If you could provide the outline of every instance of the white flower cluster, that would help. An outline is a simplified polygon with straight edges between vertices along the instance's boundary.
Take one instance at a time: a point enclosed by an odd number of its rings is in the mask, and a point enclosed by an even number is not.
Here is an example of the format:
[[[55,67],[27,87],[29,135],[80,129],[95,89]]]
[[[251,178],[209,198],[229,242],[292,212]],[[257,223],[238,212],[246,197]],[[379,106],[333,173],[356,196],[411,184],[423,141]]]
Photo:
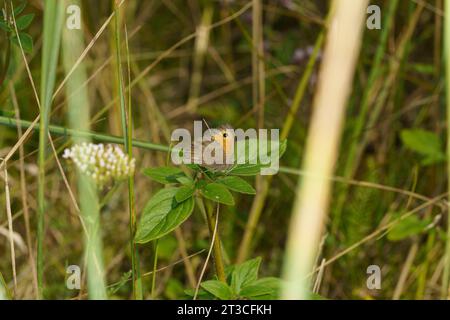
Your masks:
[[[135,159],[131,159],[123,152],[121,148],[116,145],[108,145],[88,143],[76,144],[71,148],[64,150],[63,158],[72,160],[81,172],[89,176],[95,181],[97,185],[102,186],[114,180],[122,180],[134,174],[135,168]]]

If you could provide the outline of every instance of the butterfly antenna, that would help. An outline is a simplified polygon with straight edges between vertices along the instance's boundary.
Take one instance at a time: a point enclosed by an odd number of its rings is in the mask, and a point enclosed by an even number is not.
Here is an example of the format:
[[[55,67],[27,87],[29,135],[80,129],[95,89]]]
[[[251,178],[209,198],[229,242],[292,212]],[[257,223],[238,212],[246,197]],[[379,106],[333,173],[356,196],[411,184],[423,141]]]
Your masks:
[[[211,130],[211,129],[208,124],[204,118],[202,118],[203,121],[207,127],[210,132]]]

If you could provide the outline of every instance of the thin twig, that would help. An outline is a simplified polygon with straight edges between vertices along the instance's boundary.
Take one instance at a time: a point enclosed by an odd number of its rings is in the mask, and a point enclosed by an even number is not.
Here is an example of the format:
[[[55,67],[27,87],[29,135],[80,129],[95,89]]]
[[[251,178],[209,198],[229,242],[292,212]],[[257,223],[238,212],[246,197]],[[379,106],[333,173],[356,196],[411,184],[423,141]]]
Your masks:
[[[214,231],[212,235],[211,244],[206,259],[196,286],[194,295],[193,300],[196,300],[201,282],[203,277],[210,258],[214,245],[216,237],[218,225],[219,215],[219,205],[217,205],[216,220],[215,222]]]

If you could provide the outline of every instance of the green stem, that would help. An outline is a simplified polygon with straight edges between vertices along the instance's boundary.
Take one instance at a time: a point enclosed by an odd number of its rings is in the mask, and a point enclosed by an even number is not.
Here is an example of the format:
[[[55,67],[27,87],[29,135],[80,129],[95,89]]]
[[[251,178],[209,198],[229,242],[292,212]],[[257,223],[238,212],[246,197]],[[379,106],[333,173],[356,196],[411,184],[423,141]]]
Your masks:
[[[213,248],[213,256],[217,279],[225,283],[226,283],[226,278],[224,265],[222,253],[220,237],[217,229],[214,239]],[[211,238],[213,238],[216,222],[215,218],[210,210],[206,210],[202,197],[197,197],[197,203],[201,211],[204,215],[207,221],[208,226]]]
[[[61,126],[49,125],[48,129],[51,133],[64,136],[83,138],[91,138],[96,141],[108,143],[124,144],[124,138],[122,137],[99,133],[89,131],[85,131],[70,129]],[[149,150],[168,152],[170,150],[169,146],[151,143],[145,141],[137,140],[132,140],[132,146]],[[21,120],[17,121],[16,119],[4,116],[0,116],[0,125],[16,128],[19,126],[26,129],[32,125],[32,121]],[[41,124],[36,124],[32,129],[39,130]]]
[[[87,289],[89,299],[98,300],[103,300],[108,298],[105,283],[105,275],[101,220],[101,208],[104,206],[100,202],[99,196],[94,182],[84,176],[81,172],[77,171],[78,181],[78,196],[80,207],[80,213],[86,232],[84,242],[84,248],[86,263]],[[89,130],[90,126],[91,107],[89,96],[88,88],[82,84],[87,81],[87,74],[85,62],[80,63],[76,69],[72,72],[72,68],[84,49],[85,45],[84,33],[76,33],[64,27],[63,32],[62,51],[63,65],[66,76],[71,74],[66,83],[65,88],[67,99],[67,112],[69,127],[75,130]],[[73,143],[90,143],[92,139],[89,137],[73,137]],[[71,4],[81,6],[81,0],[64,0],[65,7]],[[76,91],[78,94],[70,94]],[[47,161],[51,160],[50,156]],[[112,193],[110,192],[107,197]]]
[[[9,35],[7,36],[6,45],[6,53],[5,62],[0,75],[0,85],[1,87],[7,75],[8,70],[10,62],[11,54],[11,41]]]
[[[153,267],[152,278],[151,295],[152,299],[155,299],[155,294],[156,280],[156,276],[158,257],[158,240],[157,238],[154,242],[154,254]]]
[[[126,106],[121,55],[120,24],[120,14],[119,9],[116,5],[115,12],[115,43],[118,84],[120,104],[122,129],[124,146],[129,156],[132,157],[132,126],[131,103],[131,98],[128,99],[128,113]],[[132,266],[133,290],[133,295],[135,299],[142,300],[142,284],[140,274],[139,261],[139,257],[136,244],[134,238],[136,227],[135,201],[134,186],[134,178],[132,175],[128,180],[128,197],[130,228],[130,243]],[[126,37],[128,64],[129,62],[128,41]],[[127,93],[131,96],[131,90]],[[130,79],[129,68],[128,69],[128,74]]]
[[[39,146],[38,165],[38,185],[37,200],[38,204],[37,217],[37,260],[38,294],[39,298],[43,298],[43,282],[44,260],[43,252],[44,232],[44,220],[46,208],[45,199],[45,171],[46,153],[48,138],[48,131],[49,119],[52,101],[52,97],[56,76],[56,71],[58,59],[63,17],[63,7],[59,1],[53,0],[47,0],[44,4],[44,21],[41,78],[40,107]]]

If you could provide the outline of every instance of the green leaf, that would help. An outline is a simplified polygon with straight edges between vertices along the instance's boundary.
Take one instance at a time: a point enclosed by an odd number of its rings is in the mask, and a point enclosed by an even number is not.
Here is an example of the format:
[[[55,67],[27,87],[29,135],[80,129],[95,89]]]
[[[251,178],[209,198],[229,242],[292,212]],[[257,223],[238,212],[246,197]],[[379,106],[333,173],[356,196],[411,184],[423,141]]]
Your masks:
[[[149,200],[145,207],[138,225],[136,234],[135,241],[139,243],[145,243],[159,238],[174,230],[176,228],[188,218],[192,212],[194,207],[194,201],[192,197],[181,203],[176,202],[175,196],[179,189],[177,188],[167,188],[159,191]]]
[[[231,284],[232,289],[236,294],[240,294],[240,290],[244,287],[255,281],[256,281],[261,261],[260,257],[253,259],[249,260],[241,264],[236,266],[232,273]]]
[[[247,139],[245,140],[240,140],[235,143],[235,159],[238,164],[253,163],[258,163],[260,143],[257,139]],[[280,142],[276,141],[268,141],[267,146],[268,150],[266,150],[268,157],[274,152],[278,152],[278,156],[280,159],[286,150],[287,144],[287,139]],[[246,151],[243,154],[242,151]],[[272,143],[273,145],[273,151],[272,148]]]
[[[27,1],[23,1],[21,4],[14,8],[14,16],[16,17],[21,14],[26,7],[27,5]]]
[[[195,182],[194,181],[192,178],[185,176],[181,176],[177,178],[176,177],[176,181],[184,185],[191,185]]]
[[[435,66],[432,64],[425,64],[419,63],[415,63],[410,65],[410,69],[414,70],[416,72],[424,74],[434,74],[435,70]]]
[[[224,185],[229,189],[233,191],[248,194],[256,194],[256,190],[247,182],[243,179],[236,176],[225,176],[227,177],[220,178],[216,181],[219,183]]]
[[[201,167],[197,164],[186,164],[186,168],[187,167],[192,170],[196,171],[200,171],[201,169]]]
[[[4,20],[0,19],[0,29],[5,30],[3,31],[10,32],[11,30],[11,29],[8,25]]]
[[[27,53],[31,53],[33,50],[33,40],[31,36],[29,34],[25,33],[19,33],[20,41],[22,45],[23,50]],[[17,35],[14,35],[11,39],[14,44],[20,47],[19,41],[18,40]]]
[[[228,170],[228,174],[232,175],[241,176],[254,176],[259,174],[261,170],[262,166],[261,164],[238,164],[233,167],[229,172]]]
[[[262,278],[254,281],[250,284],[246,286],[240,291],[239,296],[250,299],[276,299],[281,286],[281,280],[277,278],[273,277],[268,277],[266,278]]]
[[[217,280],[211,280],[201,283],[201,287],[221,300],[228,300],[232,298],[232,293],[231,289],[227,284]]]
[[[33,20],[35,15],[32,13],[30,14],[24,15],[16,19],[16,23],[18,30],[23,30],[29,27],[29,26]]]
[[[400,221],[388,232],[387,238],[391,241],[399,241],[412,236],[419,234],[424,231],[426,227],[431,223],[427,220],[420,220],[416,215],[411,215]]]
[[[178,242],[176,238],[173,234],[169,234],[159,239],[158,240],[158,259],[169,259],[169,260],[173,257],[173,253],[177,250],[178,246]]]
[[[213,300],[214,299],[214,295],[207,291],[202,288],[199,288],[197,295],[197,299],[209,300]],[[188,289],[184,290],[185,296],[186,294],[189,298],[193,298],[195,294],[195,289]]]
[[[185,185],[187,186],[182,186],[180,187],[175,195],[175,198],[178,203],[180,203],[186,200],[191,197],[194,193],[195,189],[194,185]]]
[[[164,290],[164,295],[170,300],[177,300],[184,292],[183,284],[178,280],[174,278],[170,278],[167,282],[167,283]]]
[[[218,183],[210,183],[206,185],[201,189],[200,188],[201,193],[204,197],[213,201],[227,205],[233,205],[235,204],[234,199],[232,195],[228,189],[223,185]]]
[[[258,152],[250,149],[250,143],[259,143],[253,139],[252,140],[240,141],[236,142],[236,163],[227,173],[228,175],[247,176],[252,176],[260,174],[262,168],[269,168],[271,164],[263,164],[259,162],[258,157]],[[280,158],[285,153],[287,146],[287,140],[284,140],[280,143],[275,143],[275,149],[273,150],[278,150],[278,157]],[[238,154],[237,150],[239,150],[239,145],[245,143],[244,150],[245,148],[245,154]],[[267,157],[270,157],[272,150],[269,150]],[[269,147],[271,147],[270,144],[269,142]]]
[[[279,158],[281,158],[284,154],[286,152],[287,146],[287,141],[286,139],[282,141],[281,142],[279,148]]]
[[[172,167],[159,167],[155,168],[150,168],[144,169],[143,173],[148,176],[155,181],[163,184],[178,183],[177,179],[181,178],[182,177],[186,177],[186,176],[182,170],[178,168]]]
[[[111,285],[111,286],[108,291],[109,295],[113,295],[118,291],[125,285],[126,285],[132,276],[132,271],[130,270],[122,274],[119,281]]]
[[[401,133],[401,138],[406,147],[420,154],[428,157],[437,158],[441,158],[443,155],[441,142],[439,138],[435,133],[427,131],[420,129],[414,129],[412,130],[403,130]]]
[[[422,165],[426,166],[435,164],[445,162],[446,158],[445,154],[441,153],[437,153],[439,154],[435,154],[424,157],[421,162]]]

